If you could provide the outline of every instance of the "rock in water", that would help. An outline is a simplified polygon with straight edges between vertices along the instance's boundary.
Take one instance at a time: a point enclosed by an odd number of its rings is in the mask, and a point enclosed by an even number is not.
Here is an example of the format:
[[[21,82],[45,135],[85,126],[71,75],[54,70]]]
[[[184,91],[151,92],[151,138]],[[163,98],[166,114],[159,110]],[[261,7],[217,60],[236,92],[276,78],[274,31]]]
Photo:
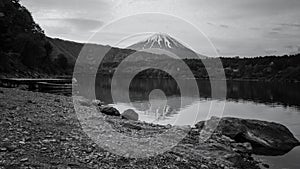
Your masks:
[[[217,128],[214,132],[219,132],[224,135],[231,138],[238,142],[242,143],[247,142],[251,143],[253,149],[253,153],[259,155],[283,155],[291,150],[295,147],[300,145],[299,142],[289,130],[289,129],[282,125],[277,123],[257,120],[250,120],[234,118],[230,118],[228,117],[220,119],[216,117],[212,117],[211,119],[206,122],[202,121],[196,124],[196,128],[203,129],[204,125],[209,126],[213,123],[219,123]]]
[[[129,120],[138,121],[139,117],[139,116],[134,110],[130,109],[126,110],[122,113],[122,118],[125,119]]]
[[[111,107],[100,107],[100,112],[106,114],[106,115],[115,116],[120,116],[120,112],[115,108]]]

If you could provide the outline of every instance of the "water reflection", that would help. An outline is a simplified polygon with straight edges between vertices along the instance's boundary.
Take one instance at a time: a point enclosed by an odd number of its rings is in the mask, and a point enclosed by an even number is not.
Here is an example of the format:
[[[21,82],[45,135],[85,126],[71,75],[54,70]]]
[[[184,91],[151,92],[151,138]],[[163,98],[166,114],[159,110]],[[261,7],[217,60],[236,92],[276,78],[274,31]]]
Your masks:
[[[249,101],[271,105],[275,105],[288,106],[295,107],[299,109],[300,105],[299,101],[300,99],[300,87],[298,84],[284,83],[262,82],[233,81],[232,81],[227,81],[227,99],[233,101],[239,102],[242,101]],[[185,96],[181,96],[179,88],[176,82],[172,79],[138,79],[136,78],[132,80],[130,87],[130,96],[131,102],[137,103],[147,101],[149,101],[149,95],[152,90],[157,89],[162,90],[168,99],[167,105],[175,110],[179,111],[178,110],[180,103],[180,97],[186,97],[190,98],[191,102],[188,102],[191,104],[198,100],[197,94],[192,91]],[[108,104],[114,103],[113,102],[111,95],[111,79],[107,77],[98,77],[96,83],[96,97],[101,100]],[[202,100],[204,99],[206,100],[211,98],[211,89],[210,82],[206,80],[198,80],[197,83],[199,87],[199,93]],[[118,79],[119,81],[112,85],[118,85],[116,89],[120,91],[117,91],[123,93],[127,92],[126,86],[122,86],[122,80]],[[186,88],[189,88],[190,80],[183,80],[183,84],[184,84]],[[121,103],[125,103],[125,99],[120,98],[118,101]],[[140,110],[145,110],[145,106],[143,109],[141,106]],[[169,99],[173,101],[171,103]]]
[[[98,76],[95,84],[91,84],[88,76],[84,82],[80,82],[83,93],[80,93],[85,96],[89,96],[92,92],[88,86],[95,85],[96,90],[95,92],[96,98],[107,104],[111,104],[122,112],[125,110],[134,108],[139,114],[140,120],[149,122],[165,124],[179,124],[183,125],[188,124],[193,124],[190,122],[198,121],[206,119],[210,106],[210,101],[218,102],[219,98],[211,98],[211,86],[209,81],[205,80],[198,80],[199,94],[192,91],[188,92],[184,95],[181,94],[177,83],[172,79],[133,79],[129,87],[131,104],[129,104],[126,98],[122,98],[122,93],[126,93],[128,89],[122,84],[122,79],[118,79],[114,85],[109,77]],[[255,119],[265,120],[280,123],[288,127],[295,136],[299,139],[300,133],[300,84],[287,83],[234,81],[227,81],[227,99],[224,111],[224,116]],[[299,166],[297,159],[294,158],[294,154],[299,154],[299,149],[295,149],[282,158],[280,157],[264,158],[272,163],[272,168],[275,166],[290,167]],[[115,87],[114,89],[121,93],[121,97],[118,98],[118,102],[114,102],[111,95],[111,85]],[[190,80],[183,80],[182,83],[189,89]],[[181,103],[182,96],[189,101]],[[281,165],[275,163],[281,160]],[[222,106],[218,109],[223,112]],[[183,109],[180,108],[183,103]],[[220,88],[220,91],[225,90]],[[200,95],[200,98],[196,97]]]
[[[127,108],[129,109],[134,108],[140,115],[142,120],[149,122],[160,122],[163,124],[168,123],[172,124],[180,116],[182,122],[179,124],[189,124],[193,119],[190,117],[198,117],[193,120],[201,120],[208,118],[208,113],[210,109],[210,100],[218,101],[218,98],[211,98],[211,86],[209,80],[198,80],[199,94],[192,91],[193,90],[185,92],[185,95],[181,95],[178,85],[174,79],[143,79],[133,78],[129,87],[130,104],[125,96],[128,91],[122,79],[118,79],[113,84],[111,78],[108,77],[98,76],[96,80],[95,89],[96,98],[102,101],[106,104],[114,104],[121,112]],[[236,104],[228,107],[230,109],[238,105],[238,110],[246,112],[250,111],[253,116],[256,112],[251,112],[255,107],[251,104],[252,107],[248,109],[245,107],[250,106],[244,102],[249,102],[271,106],[287,107],[293,107],[299,111],[300,90],[300,86],[296,84],[282,83],[260,82],[232,81],[227,81],[227,100],[226,107],[232,102],[236,102]],[[111,86],[113,86],[114,92],[118,92],[120,97],[115,100],[112,99],[111,90]],[[181,82],[187,90],[190,88],[191,80],[186,79]],[[87,96],[89,91],[87,86],[92,84],[83,85]],[[151,94],[155,90],[162,92],[156,96]],[[269,108],[265,107],[259,110],[261,111],[265,111]],[[221,92],[224,88],[216,88]],[[181,102],[183,97],[186,102]],[[235,110],[231,110],[228,114],[232,113]],[[87,81],[80,83],[83,84],[89,82]],[[223,111],[221,106],[218,110]],[[281,109],[279,110],[273,109],[277,111],[284,111]],[[253,118],[250,114],[248,117]],[[218,84],[218,81],[213,82]]]

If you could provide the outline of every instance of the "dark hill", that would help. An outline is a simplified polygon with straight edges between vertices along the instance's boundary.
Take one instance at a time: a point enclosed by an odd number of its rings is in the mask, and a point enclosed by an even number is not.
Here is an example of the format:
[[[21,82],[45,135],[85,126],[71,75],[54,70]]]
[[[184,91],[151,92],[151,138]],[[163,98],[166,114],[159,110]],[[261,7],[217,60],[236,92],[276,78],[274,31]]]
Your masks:
[[[37,23],[35,23],[30,13],[24,6],[20,5],[19,0],[0,0],[0,45],[0,72],[5,75],[16,76],[38,76],[42,74],[54,74],[58,73],[56,64],[50,59],[50,54],[52,50],[52,47],[47,40],[43,30],[41,28]]]

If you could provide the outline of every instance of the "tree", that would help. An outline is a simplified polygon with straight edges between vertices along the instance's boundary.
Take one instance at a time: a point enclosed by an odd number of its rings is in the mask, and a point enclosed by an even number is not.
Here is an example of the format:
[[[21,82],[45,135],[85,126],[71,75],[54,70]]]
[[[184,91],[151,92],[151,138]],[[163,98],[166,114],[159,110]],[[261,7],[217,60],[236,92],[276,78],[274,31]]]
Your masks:
[[[1,51],[0,52],[0,71],[6,72],[9,68],[9,59],[7,54]]]
[[[49,41],[47,41],[44,46],[44,47],[46,51],[46,57],[49,58],[51,53],[52,53],[53,49],[53,48]]]
[[[45,49],[41,46],[39,42],[35,41],[36,40],[29,38],[31,39],[28,39],[21,54],[22,59],[22,63],[27,66],[32,68],[36,68],[40,66],[41,60],[45,53]]]
[[[66,69],[68,65],[68,61],[64,54],[59,54],[56,60],[57,65],[61,68],[64,69]]]

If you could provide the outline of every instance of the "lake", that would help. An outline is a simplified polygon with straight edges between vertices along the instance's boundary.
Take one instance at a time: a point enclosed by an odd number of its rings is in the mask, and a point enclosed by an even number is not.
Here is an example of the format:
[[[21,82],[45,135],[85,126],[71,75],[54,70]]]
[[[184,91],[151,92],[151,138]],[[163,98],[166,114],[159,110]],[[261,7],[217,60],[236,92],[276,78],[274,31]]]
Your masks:
[[[161,124],[184,125],[194,125],[197,121],[205,120],[221,112],[223,117],[227,116],[251,119],[256,119],[277,122],[288,127],[299,140],[300,136],[300,85],[296,83],[265,82],[243,81],[227,81],[226,94],[226,98],[212,98],[211,93],[211,85],[209,81],[205,80],[197,80],[199,94],[193,90],[185,92],[185,95],[181,95],[180,88],[190,89],[193,80],[182,80],[180,87],[174,79],[142,79],[134,78],[131,82],[129,88],[126,85],[126,80],[120,79],[113,81],[109,78],[105,77],[97,77],[96,84],[96,89],[95,93],[97,98],[105,103],[118,109],[121,113],[128,109],[134,109],[139,115],[140,120],[153,123]],[[266,163],[270,164],[270,168],[300,168],[300,164],[297,158],[300,157],[300,148],[296,148],[284,156],[270,157],[261,157]],[[118,98],[112,97],[111,91],[118,94]],[[213,109],[220,112],[210,112],[212,109],[211,105],[214,105]],[[128,94],[130,100],[125,96]]]

